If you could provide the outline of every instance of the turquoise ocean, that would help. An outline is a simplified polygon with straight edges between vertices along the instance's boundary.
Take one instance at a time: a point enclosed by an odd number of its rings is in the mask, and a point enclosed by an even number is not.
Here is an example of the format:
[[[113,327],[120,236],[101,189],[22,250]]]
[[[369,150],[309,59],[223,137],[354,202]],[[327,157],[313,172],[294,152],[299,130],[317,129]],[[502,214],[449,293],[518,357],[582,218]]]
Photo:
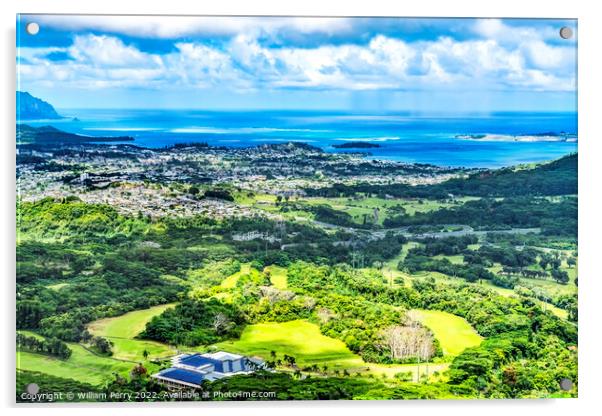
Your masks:
[[[367,142],[377,144],[381,147],[366,149],[369,158],[446,166],[473,167],[498,167],[549,160],[577,151],[577,141],[517,141],[515,137],[526,136],[536,137],[565,134],[577,135],[577,113],[537,113],[513,112],[486,114],[464,114],[460,115],[399,113],[356,113],[313,111],[236,111],[97,109],[59,109],[65,119],[26,122],[33,126],[50,125],[69,132],[93,136],[132,136],[136,140],[127,143],[143,147],[158,148],[178,143],[205,142],[213,146],[246,147],[268,143],[303,142],[330,152],[348,152],[353,150],[332,147],[347,142]],[[483,136],[492,140],[461,139],[457,136]]]

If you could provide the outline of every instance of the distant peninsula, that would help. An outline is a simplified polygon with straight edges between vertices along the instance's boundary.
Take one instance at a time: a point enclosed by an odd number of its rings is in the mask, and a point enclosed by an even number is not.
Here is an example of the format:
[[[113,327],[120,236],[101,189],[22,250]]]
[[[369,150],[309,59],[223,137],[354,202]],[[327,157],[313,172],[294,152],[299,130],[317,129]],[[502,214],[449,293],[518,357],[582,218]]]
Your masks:
[[[366,142],[347,142],[342,144],[337,144],[331,145],[335,148],[340,149],[358,149],[373,148],[377,148],[382,147],[378,144]]]
[[[17,111],[17,120],[30,120],[53,119],[60,119],[64,117],[59,115],[52,105],[45,101],[31,95],[30,93],[26,92],[17,91],[16,95]]]
[[[78,144],[98,142],[134,141],[134,137],[126,136],[99,137],[93,136],[86,136],[63,131],[50,126],[44,126],[37,128],[24,124],[18,124],[16,128],[17,136],[16,134],[18,144]]]
[[[455,136],[456,139],[466,140],[487,141],[519,142],[577,142],[577,135],[575,134],[563,132],[543,132],[545,133],[523,134],[516,135],[500,134],[460,134]]]

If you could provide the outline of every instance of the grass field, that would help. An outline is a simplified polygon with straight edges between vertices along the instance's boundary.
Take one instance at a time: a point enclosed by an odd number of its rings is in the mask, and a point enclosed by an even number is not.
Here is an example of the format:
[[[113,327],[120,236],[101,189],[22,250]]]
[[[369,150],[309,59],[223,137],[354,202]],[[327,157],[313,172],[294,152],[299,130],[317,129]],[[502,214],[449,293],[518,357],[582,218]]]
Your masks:
[[[87,350],[79,344],[69,343],[67,344],[72,351],[72,356],[65,360],[41,354],[26,352],[17,352],[17,368],[32,371],[37,371],[63,378],[70,378],[82,382],[98,385],[110,380],[114,377],[112,373],[117,373],[123,376],[127,376],[135,364],[106,357],[98,356]],[[154,371],[156,366],[144,364],[149,370]]]
[[[325,364],[328,368],[328,372],[346,370],[351,373],[372,374],[379,377],[383,376],[392,377],[399,372],[410,372],[416,381],[419,374],[424,374],[426,370],[426,364],[418,366],[414,364],[391,364],[391,365],[367,363],[359,356],[350,351],[342,341],[322,335],[318,326],[304,320],[297,320],[281,323],[263,323],[247,326],[243,332],[239,340],[222,342],[214,346],[219,349],[251,356],[257,356],[270,360],[271,351],[275,351],[278,357],[282,358],[284,354],[294,356],[299,367],[317,364],[321,369]],[[443,371],[449,366],[445,362],[436,364],[429,364],[429,375],[434,371]]]
[[[149,372],[155,372],[159,367],[143,357],[143,351],[147,350],[150,354],[148,360],[176,353],[169,346],[157,342],[134,339],[144,328],[149,320],[175,304],[166,304],[143,310],[134,311],[117,317],[98,320],[90,324],[88,328],[93,335],[106,337],[114,343],[113,350],[113,356],[109,357],[97,355],[78,343],[67,343],[72,352],[71,356],[66,360],[46,355],[21,351],[17,351],[17,368],[25,370],[38,371],[59,377],[68,378],[96,385],[102,384],[112,379],[114,372],[126,377],[137,362],[143,362]],[[29,331],[19,331],[24,334],[41,338],[41,336]]]
[[[521,285],[532,288],[541,288],[544,292],[550,296],[556,296],[564,294],[572,294],[577,292],[577,287],[574,283],[574,277],[571,276],[572,273],[567,269],[562,269],[569,273],[569,277],[571,281],[565,285],[556,282],[550,279],[542,279],[520,278]]]
[[[370,197],[361,199],[343,198],[333,198],[313,197],[311,198],[301,198],[299,202],[315,205],[325,204],[330,206],[334,209],[342,211],[347,213],[353,217],[355,221],[359,223],[363,221],[363,216],[366,215],[372,219],[375,209],[379,209],[378,224],[382,224],[387,215],[387,209],[396,206],[402,206],[407,214],[413,215],[417,212],[427,212],[443,208],[461,205],[464,201],[460,200],[456,203],[447,203],[433,200],[401,199],[386,199]]]
[[[366,213],[370,214],[375,207],[381,210],[398,205],[402,206],[408,215],[413,215],[417,212],[427,212],[444,208],[460,205],[470,200],[479,199],[471,197],[458,198],[453,202],[443,202],[435,200],[421,199],[387,199],[372,197],[358,199],[346,198],[332,198],[315,197],[311,198],[302,198],[299,200],[313,204],[329,204],[333,209],[346,210],[351,215],[356,215]]]
[[[439,342],[445,356],[456,356],[467,348],[476,346],[481,343],[482,338],[472,327],[466,320],[460,317],[443,311],[423,310],[414,310],[417,316],[423,324],[431,330],[436,338]]]
[[[143,352],[145,349],[149,354],[149,359],[157,358],[171,355],[176,352],[168,346],[162,343],[151,341],[134,339],[138,334],[143,331],[147,322],[167,309],[174,306],[176,304],[167,304],[153,307],[148,309],[133,311],[117,317],[101,319],[88,325],[88,329],[93,335],[105,337],[114,342],[113,351],[113,357],[119,359],[137,361],[144,361]]]
[[[115,317],[111,318],[107,318],[95,321],[88,326],[89,331],[94,335],[101,336],[127,338],[133,338],[144,330],[146,323],[169,308],[175,306],[175,304],[165,304],[152,307],[148,309],[138,310]]]
[[[489,281],[485,280],[482,280],[480,284],[492,290],[501,295],[506,297],[517,296],[517,294],[513,289],[505,288],[500,287],[493,284]]]
[[[374,197],[368,197],[357,199],[344,197],[340,198],[310,197],[305,198],[293,199],[291,202],[313,206],[316,205],[328,205],[332,208],[347,213],[352,216],[355,222],[359,224],[363,222],[364,214],[373,219],[375,207],[379,210],[377,223],[382,225],[384,219],[392,214],[387,215],[388,208],[396,206],[402,206],[407,214],[413,215],[417,212],[426,212],[461,205],[469,200],[478,199],[471,197],[458,198],[452,202],[443,202],[434,200],[422,199],[386,199]],[[241,192],[236,194],[235,198],[238,203],[271,212],[280,212],[280,208],[276,204],[276,196],[265,194],[258,194],[250,196],[245,193]],[[305,211],[290,211],[282,214],[286,217],[297,217],[310,218],[313,216]]]
[[[57,291],[64,287],[68,286],[71,284],[69,283],[58,283],[56,284],[45,286],[49,289]]]
[[[264,271],[270,273],[270,280],[272,285],[278,289],[283,290],[287,289],[287,271],[285,268],[274,265],[266,267]]]
[[[449,260],[452,264],[463,264],[464,262],[464,256],[462,255],[437,255],[433,258],[440,260],[445,259]]]
[[[562,319],[568,319],[568,313],[566,310],[559,308],[553,304],[541,301],[537,301],[544,310],[547,310],[551,312],[558,317]]]
[[[346,370],[351,373],[371,374],[375,376],[392,378],[398,373],[411,373],[414,380],[428,372],[432,379],[434,371],[441,372],[448,368],[448,363],[413,364],[391,365],[367,363],[359,356],[350,351],[342,341],[321,335],[318,325],[302,320],[280,323],[264,323],[247,326],[239,340],[223,342],[215,345],[217,349],[270,359],[271,351],[275,351],[280,359],[285,354],[294,356],[300,367],[316,364],[321,368],[326,365],[329,373]],[[135,336],[142,324],[171,305],[162,305],[151,310],[137,311],[114,318],[100,320],[92,324],[94,334],[108,337],[115,343],[113,357],[98,356],[78,344],[68,343],[74,354],[66,361],[44,355],[18,351],[17,360],[17,368],[33,371],[39,371],[58,376],[98,385],[110,380],[114,373],[127,375],[135,363],[123,360],[143,361],[142,352],[145,349],[151,353],[150,358],[159,353],[167,355],[174,353],[165,344],[127,338]],[[157,370],[157,365],[145,360],[144,364],[151,373]],[[39,336],[32,333],[27,335]]]
[[[270,359],[270,351],[274,351],[280,355],[286,354],[295,356],[300,366],[311,364],[327,365],[332,368],[347,368],[356,366],[361,368],[363,361],[349,350],[342,341],[327,337],[320,333],[318,326],[303,320],[297,320],[281,323],[263,323],[247,326],[238,341],[228,341],[217,344],[218,348],[228,351],[236,352],[254,356],[255,355]]]
[[[457,278],[453,278],[438,272],[432,272],[422,271],[411,275],[400,271],[392,270],[392,276],[400,276],[404,278],[406,286],[410,286],[413,279],[419,278],[432,277],[439,283],[454,284],[460,284],[464,283],[464,280]],[[486,287],[503,296],[507,297],[518,296],[516,292],[512,289],[504,288],[497,286],[486,280],[483,280],[478,284]],[[568,315],[567,311],[557,307],[553,304],[537,300],[537,301],[543,309],[551,311],[555,315],[563,319],[567,319]],[[545,281],[534,279],[521,279],[521,281],[531,280],[536,282],[535,287],[539,282],[544,287],[548,285],[553,288],[559,286],[563,286],[551,281]]]
[[[422,375],[429,375],[429,380],[434,381],[441,378],[439,377],[435,377],[433,373],[436,371],[440,373],[448,369],[449,367],[449,363],[423,363],[419,365],[415,364],[380,364],[369,363],[367,364],[370,373],[378,377],[382,377],[383,375],[388,378],[394,378],[397,373],[411,373],[413,381],[417,381]]]
[[[26,336],[35,338],[39,340],[44,340],[45,338],[45,337],[32,331],[24,330],[19,330],[16,332]]]
[[[251,269],[249,264],[242,264],[241,267],[240,271],[237,272],[228,277],[222,281],[221,286],[223,288],[229,289],[235,287],[237,282],[240,277],[240,276],[245,275],[251,273]]]
[[[561,295],[572,294],[577,293],[577,287],[574,283],[577,276],[577,267],[569,268],[565,264],[560,269],[566,271],[569,277],[569,282],[565,285],[556,282],[550,279],[536,279],[521,277],[519,279],[519,285],[530,289],[539,291],[551,298]],[[550,303],[537,300],[537,301],[543,309],[551,311],[555,315],[563,319],[568,319],[568,312]],[[514,290],[497,287],[488,282],[482,283],[499,293],[505,296],[518,296]],[[500,263],[496,263],[488,269],[495,273],[499,273],[503,267]],[[530,269],[541,270],[540,266],[531,266]]]
[[[392,269],[396,270],[399,262],[404,260],[406,257],[410,249],[415,248],[420,246],[420,243],[412,241],[408,242],[402,246],[402,249],[399,255],[388,261],[387,260],[387,265]]]
[[[566,310],[559,308],[552,304],[535,299],[540,305],[544,310],[549,310],[555,315],[563,319],[568,319],[568,313]],[[506,288],[499,287],[494,285],[488,281],[483,281],[481,284],[485,286],[503,296],[507,297],[518,296],[518,294],[514,290]]]

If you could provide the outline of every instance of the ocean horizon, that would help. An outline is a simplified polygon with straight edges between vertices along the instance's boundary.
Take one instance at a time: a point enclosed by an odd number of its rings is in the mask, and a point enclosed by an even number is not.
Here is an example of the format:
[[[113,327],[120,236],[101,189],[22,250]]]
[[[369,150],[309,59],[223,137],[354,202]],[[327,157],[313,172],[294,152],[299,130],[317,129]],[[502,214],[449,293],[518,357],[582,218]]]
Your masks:
[[[363,113],[332,111],[243,111],[100,109],[59,109],[59,113],[66,118],[56,120],[22,121],[33,126],[50,125],[68,132],[91,136],[132,136],[134,141],[122,142],[150,148],[159,148],[179,143],[205,142],[212,146],[245,147],[271,143],[300,142],[319,147],[328,152],[368,152],[367,158],[429,164],[440,166],[493,168],[555,159],[577,151],[577,141],[543,141],[539,139],[547,135],[577,135],[577,114],[572,112],[545,113],[539,112],[503,112],[487,114],[415,114],[408,112]],[[333,146],[350,142],[372,143],[380,146],[367,149],[340,149]],[[517,141],[517,137],[531,136],[532,141]]]

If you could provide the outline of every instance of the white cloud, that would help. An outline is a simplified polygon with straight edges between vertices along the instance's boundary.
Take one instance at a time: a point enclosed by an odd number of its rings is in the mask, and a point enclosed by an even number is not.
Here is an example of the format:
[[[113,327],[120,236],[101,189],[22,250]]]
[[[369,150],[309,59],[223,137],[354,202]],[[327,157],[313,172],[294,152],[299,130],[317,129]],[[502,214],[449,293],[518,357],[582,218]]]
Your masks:
[[[500,19],[476,19],[474,27],[475,32],[479,34],[484,37],[489,38],[499,37],[505,35],[507,27]]]
[[[382,35],[375,36],[364,45],[350,44],[335,45],[327,44],[311,48],[263,46],[256,36],[240,34],[218,45],[198,42],[176,42],[173,51],[166,54],[144,52],[114,36],[89,34],[77,36],[69,48],[21,48],[19,54],[26,60],[19,65],[19,73],[22,81],[86,88],[127,87],[168,88],[177,87],[202,89],[216,86],[243,92],[257,89],[306,88],[355,90],[378,89],[422,89],[453,88],[467,90],[484,89],[495,90],[512,88],[559,91],[575,90],[574,49],[570,47],[554,46],[532,37],[512,45],[492,39],[455,40],[447,36],[431,41],[408,42]],[[490,21],[478,29],[493,36],[499,34],[501,21]],[[46,56],[53,52],[67,53],[71,61],[52,61]]]
[[[31,19],[39,23],[41,28],[48,27],[57,28],[63,30],[86,31],[95,30],[121,34],[138,37],[172,39],[195,35],[211,35],[231,36],[241,33],[249,33],[256,34],[262,32],[269,33],[280,30],[292,30],[301,33],[340,33],[351,29],[352,25],[349,18],[291,17],[274,18],[264,17],[194,16],[105,16],[83,15],[37,15]],[[25,14],[24,19],[28,19]]]
[[[95,66],[114,67],[132,67],[152,65],[160,65],[161,61],[159,57],[139,51],[137,48],[125,45],[119,38],[104,35],[88,35],[84,36],[76,36],[72,45],[68,50],[71,56],[78,62],[85,63],[89,63]]]
[[[536,40],[559,40],[559,31],[560,27],[555,27],[551,25],[510,25],[499,19],[476,19],[473,26],[473,32],[486,39],[494,40],[501,44],[511,44],[515,45]]]
[[[169,81],[170,85],[186,85],[198,88],[204,88],[216,83],[229,81],[230,87],[240,87],[241,85],[235,82],[240,78],[242,82],[241,74],[234,67],[231,59],[229,55],[219,50],[202,44],[188,43],[181,42],[176,44],[177,51],[163,56],[164,70],[164,78]]]
[[[575,48],[569,47],[551,46],[540,40],[530,41],[522,45],[526,53],[526,56],[535,67],[548,69],[563,68],[571,68],[575,66],[576,60],[576,52]]]

